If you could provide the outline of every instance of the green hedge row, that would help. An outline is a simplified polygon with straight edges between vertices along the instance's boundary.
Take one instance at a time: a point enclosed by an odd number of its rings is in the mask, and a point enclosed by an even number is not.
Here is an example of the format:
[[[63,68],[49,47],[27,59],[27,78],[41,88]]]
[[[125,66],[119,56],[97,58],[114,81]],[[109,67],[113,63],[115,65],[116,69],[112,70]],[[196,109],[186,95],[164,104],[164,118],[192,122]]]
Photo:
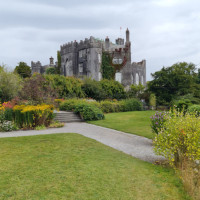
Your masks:
[[[143,109],[142,104],[139,100],[135,99],[128,99],[120,101],[109,101],[107,100],[99,102],[93,101],[88,101],[84,99],[71,99],[63,101],[60,105],[60,110],[67,111],[73,111],[77,113],[80,113],[83,119],[86,120],[95,120],[102,119],[104,118],[103,113],[121,112],[132,111],[139,111]]]

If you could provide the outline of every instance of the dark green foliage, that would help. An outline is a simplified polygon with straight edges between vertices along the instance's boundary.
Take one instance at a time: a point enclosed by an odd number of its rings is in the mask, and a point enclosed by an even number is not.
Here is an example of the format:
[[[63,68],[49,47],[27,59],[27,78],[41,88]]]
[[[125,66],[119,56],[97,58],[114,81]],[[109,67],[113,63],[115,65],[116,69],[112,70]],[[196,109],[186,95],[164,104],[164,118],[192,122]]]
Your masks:
[[[149,90],[155,94],[157,98],[157,101],[159,105],[168,105],[172,100],[178,96],[186,95],[187,94],[191,93],[195,93],[195,89],[196,90],[194,86],[196,81],[197,74],[195,72],[195,65],[191,63],[181,62],[183,63],[177,63],[171,66],[166,68],[164,67],[159,71],[152,74],[153,80],[149,82],[148,87],[149,85]]]
[[[106,101],[101,101],[100,104],[100,106],[103,112],[106,113],[120,112],[121,111],[121,107],[119,102],[118,101],[116,102],[109,101],[105,100]]]
[[[129,98],[137,98],[141,99],[143,98],[143,94],[145,90],[145,86],[140,83],[138,84],[140,85],[136,85],[132,84],[130,87],[130,89],[127,93],[126,96]]]
[[[57,51],[57,73],[60,74],[61,72],[61,58],[60,51]]]
[[[80,114],[83,119],[86,120],[96,120],[103,119],[104,117],[103,113],[100,108],[91,102],[85,101],[87,100],[74,99],[70,99],[65,101],[60,104],[60,110],[69,111],[74,111],[76,113]]]
[[[188,111],[189,113],[193,113],[197,115],[198,117],[200,114],[200,105],[192,105],[188,107]]]
[[[75,97],[80,97],[80,98],[84,97],[84,94],[81,87],[82,86],[82,82],[81,80],[74,77],[67,77],[60,75],[46,75],[44,76],[48,83],[53,89],[57,91],[59,98],[70,97],[70,98]]]
[[[30,66],[29,66],[24,62],[20,62],[18,66],[16,66],[14,72],[18,74],[23,78],[31,77],[31,70]]]
[[[9,121],[13,121],[13,109],[9,108],[6,108],[4,112],[5,120]]]
[[[57,74],[57,69],[54,67],[50,67],[46,69],[45,73],[48,74]]]
[[[112,61],[110,56],[109,53],[103,52],[102,55],[102,66],[101,64],[102,75],[103,79],[107,79],[110,80],[114,79],[115,75],[115,70],[113,66],[111,64]]]
[[[60,104],[59,108],[60,110],[67,111],[73,111],[78,103],[82,103],[86,101],[85,100],[77,99],[69,99],[64,101]]]
[[[134,111],[139,111],[143,110],[143,107],[141,102],[137,99],[125,99],[127,100],[123,100],[119,102],[120,104],[120,110],[121,112]]]
[[[82,87],[83,92],[85,93],[86,97],[95,99],[96,100],[101,100],[106,98],[106,95],[104,91],[101,86],[100,82],[99,82],[95,80],[89,79],[91,78],[88,78],[84,79]]]
[[[126,95],[123,85],[118,82],[118,81],[104,79],[100,81],[101,86],[106,95],[106,98],[115,99],[124,99]]]
[[[187,110],[190,105],[192,105],[191,101],[188,99],[180,99],[182,100],[177,100],[173,102],[173,106],[174,104],[179,111],[186,110]]]
[[[96,106],[86,102],[84,103],[80,103],[76,105],[74,112],[80,114],[83,119],[87,121],[98,120],[104,119],[104,115],[102,111],[97,107]]]

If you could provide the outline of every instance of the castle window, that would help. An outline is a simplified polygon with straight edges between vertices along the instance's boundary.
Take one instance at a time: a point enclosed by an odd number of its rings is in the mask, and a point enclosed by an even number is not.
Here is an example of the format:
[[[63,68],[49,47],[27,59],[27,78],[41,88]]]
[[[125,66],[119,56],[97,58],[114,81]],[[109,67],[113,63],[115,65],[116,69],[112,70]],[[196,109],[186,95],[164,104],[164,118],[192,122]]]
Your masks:
[[[83,73],[83,63],[80,63],[79,66],[79,73]]]
[[[136,85],[139,85],[139,75],[140,74],[136,73]]]
[[[143,80],[143,76],[141,76],[141,84],[143,85],[144,84]]]
[[[101,63],[101,54],[98,54],[98,62]]]
[[[117,72],[115,75],[115,80],[121,83],[122,79],[122,76],[120,72]]]
[[[80,59],[83,55],[83,53],[81,49],[79,52],[79,57]]]

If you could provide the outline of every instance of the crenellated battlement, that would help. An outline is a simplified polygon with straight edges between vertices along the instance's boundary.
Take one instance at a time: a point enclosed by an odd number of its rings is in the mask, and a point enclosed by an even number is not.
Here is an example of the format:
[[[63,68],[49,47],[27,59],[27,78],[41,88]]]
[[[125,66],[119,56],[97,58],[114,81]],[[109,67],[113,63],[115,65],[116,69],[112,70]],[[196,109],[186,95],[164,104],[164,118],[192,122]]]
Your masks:
[[[79,50],[89,48],[101,48],[102,46],[102,41],[94,38],[92,35],[90,38],[85,38],[85,40],[80,40],[80,42],[74,41],[74,42],[72,41],[60,46],[61,51],[61,55],[67,54],[68,53],[72,53]]]

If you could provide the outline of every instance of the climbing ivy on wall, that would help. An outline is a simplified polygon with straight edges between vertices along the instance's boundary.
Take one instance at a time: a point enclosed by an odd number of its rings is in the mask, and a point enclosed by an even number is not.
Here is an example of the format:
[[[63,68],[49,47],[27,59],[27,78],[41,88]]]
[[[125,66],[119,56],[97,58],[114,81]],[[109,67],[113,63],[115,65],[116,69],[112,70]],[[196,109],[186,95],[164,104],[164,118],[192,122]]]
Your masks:
[[[113,66],[111,65],[112,61],[110,56],[109,53],[103,52],[102,55],[102,66],[101,64],[102,75],[103,79],[107,79],[110,80],[114,79],[115,75],[115,70]]]

